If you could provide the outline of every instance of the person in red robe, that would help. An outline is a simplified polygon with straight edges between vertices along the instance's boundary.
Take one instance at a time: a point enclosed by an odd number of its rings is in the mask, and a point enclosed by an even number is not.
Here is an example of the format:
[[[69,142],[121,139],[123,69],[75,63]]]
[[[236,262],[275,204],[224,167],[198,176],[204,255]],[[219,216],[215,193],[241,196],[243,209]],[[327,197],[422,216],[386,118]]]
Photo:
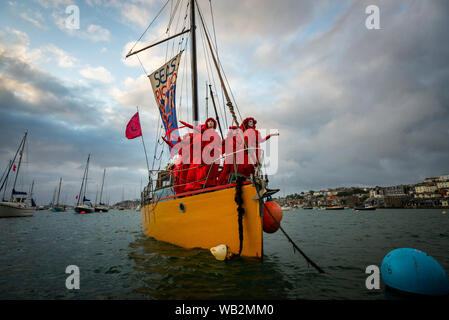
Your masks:
[[[222,142],[216,131],[217,123],[214,118],[208,118],[205,123],[198,127],[195,127],[187,123],[180,121],[183,125],[194,130],[193,137],[193,157],[187,174],[185,191],[191,191],[200,189],[204,187],[212,186],[216,185],[216,177],[217,179],[219,165],[217,161],[220,155],[220,153],[217,147]]]
[[[197,179],[202,187],[211,187],[217,185],[217,179],[219,168],[219,161],[221,154],[221,138],[216,130],[217,126],[217,121],[213,118],[208,118],[205,123],[207,129],[202,132],[202,143],[201,148],[202,158],[202,167],[198,170]]]
[[[226,138],[222,142],[222,153],[224,157],[223,167],[218,177],[217,185],[224,185],[228,183],[229,179],[230,173],[238,171],[238,157],[243,157],[242,150],[243,152],[243,146],[241,142],[241,136],[238,131],[239,131],[239,126],[230,126]]]
[[[255,167],[259,165],[260,153],[259,147],[261,143],[265,142],[273,136],[279,136],[279,133],[270,134],[263,138],[260,133],[256,128],[257,121],[253,117],[249,117],[244,119],[240,127],[243,132],[244,138],[244,146],[245,150],[244,155],[244,163],[239,165],[239,173],[240,173],[247,177],[255,173]]]
[[[175,194],[179,194],[184,192],[186,184],[187,173],[191,162],[192,153],[191,149],[192,145],[192,132],[184,135],[182,139],[178,137],[178,142],[175,144],[172,143],[170,138],[170,136],[168,140],[163,137],[161,138],[172,148],[171,153],[173,157],[176,153],[180,156],[176,160],[174,167],[171,171],[171,175],[173,176],[174,180],[174,188]],[[185,152],[190,153],[185,155]]]

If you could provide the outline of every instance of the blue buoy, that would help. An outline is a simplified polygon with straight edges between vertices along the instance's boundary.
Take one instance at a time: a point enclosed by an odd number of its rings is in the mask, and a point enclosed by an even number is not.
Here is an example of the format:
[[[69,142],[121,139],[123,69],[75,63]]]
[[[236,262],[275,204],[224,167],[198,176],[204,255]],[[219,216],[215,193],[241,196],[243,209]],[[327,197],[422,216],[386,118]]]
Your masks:
[[[435,259],[423,252],[412,248],[400,248],[392,251],[386,255],[382,262],[381,269],[382,278],[385,284],[390,287],[397,290],[409,293],[434,296],[442,296],[449,295],[449,280],[444,270],[441,266]]]

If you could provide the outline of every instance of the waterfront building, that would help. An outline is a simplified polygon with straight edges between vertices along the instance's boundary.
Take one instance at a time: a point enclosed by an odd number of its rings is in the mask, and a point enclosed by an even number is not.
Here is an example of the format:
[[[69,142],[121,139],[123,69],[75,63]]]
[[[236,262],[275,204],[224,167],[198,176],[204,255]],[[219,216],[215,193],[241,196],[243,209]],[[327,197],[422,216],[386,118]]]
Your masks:
[[[437,188],[440,189],[448,189],[449,187],[449,181],[445,181],[443,182],[437,182]]]
[[[433,184],[437,182],[438,180],[439,182],[440,177],[431,177],[429,178],[425,178],[424,183],[431,184]]]
[[[436,185],[422,184],[417,184],[419,185],[415,185],[415,192],[416,194],[433,193],[438,189]]]
[[[374,189],[370,190],[370,198],[383,198],[384,196],[384,192],[383,188],[376,186]]]
[[[384,190],[384,195],[387,196],[405,196],[408,192],[406,186],[402,185],[396,185],[398,186],[393,186],[385,187]]]

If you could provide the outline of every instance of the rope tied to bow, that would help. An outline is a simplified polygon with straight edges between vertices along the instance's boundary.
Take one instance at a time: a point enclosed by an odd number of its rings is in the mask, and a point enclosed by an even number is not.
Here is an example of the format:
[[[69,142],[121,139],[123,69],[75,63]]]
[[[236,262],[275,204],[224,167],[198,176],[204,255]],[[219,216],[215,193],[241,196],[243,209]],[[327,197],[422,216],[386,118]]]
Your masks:
[[[241,254],[243,245],[243,216],[245,212],[245,210],[243,207],[242,187],[244,179],[243,177],[239,176],[237,176],[236,181],[236,186],[235,201],[237,204],[238,219],[239,239],[240,240],[239,255]]]

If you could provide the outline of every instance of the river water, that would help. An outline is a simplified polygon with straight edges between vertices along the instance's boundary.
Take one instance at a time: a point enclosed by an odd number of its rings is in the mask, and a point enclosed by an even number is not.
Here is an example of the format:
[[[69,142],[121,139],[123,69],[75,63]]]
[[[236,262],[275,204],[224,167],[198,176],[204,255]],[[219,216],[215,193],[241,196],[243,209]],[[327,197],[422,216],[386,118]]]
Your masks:
[[[140,212],[130,210],[80,215],[72,212],[56,213],[38,210],[32,218],[0,218],[0,300],[21,299],[138,299],[164,300],[185,299],[261,299],[292,300],[300,299],[325,300],[398,300],[407,298],[386,289],[382,281],[380,290],[368,290],[365,285],[367,265],[380,265],[386,254],[396,248],[416,248],[434,257],[449,274],[449,215],[443,215],[442,210],[422,209],[383,209],[374,211],[353,211],[297,210],[285,211],[282,221],[283,228],[295,242],[326,274],[317,273],[292,246],[280,231],[273,234],[264,234],[264,260],[238,258],[225,262],[215,260],[208,250],[200,249],[188,250],[154,240],[144,235],[141,229]],[[70,290],[66,289],[66,268],[70,265],[77,265],[80,271],[80,290]]]

